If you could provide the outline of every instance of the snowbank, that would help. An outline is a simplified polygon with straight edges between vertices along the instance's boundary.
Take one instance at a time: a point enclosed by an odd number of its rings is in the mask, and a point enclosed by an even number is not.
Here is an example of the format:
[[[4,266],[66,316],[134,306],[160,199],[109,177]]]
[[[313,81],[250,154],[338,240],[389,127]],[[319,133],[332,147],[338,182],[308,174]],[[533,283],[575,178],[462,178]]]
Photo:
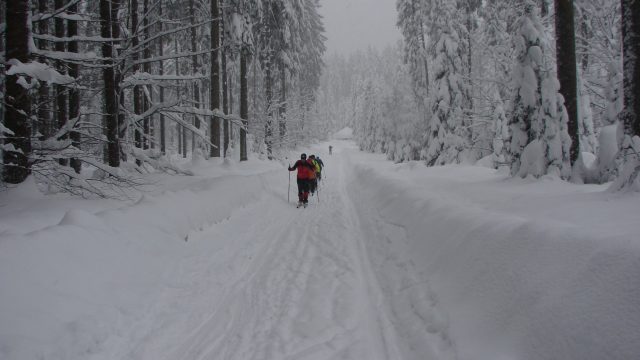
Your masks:
[[[256,200],[265,189],[264,175],[277,168],[282,171],[280,164],[251,162],[215,167],[192,177],[162,177],[155,174],[156,187],[132,205],[107,201],[85,201],[64,196],[44,196],[35,192],[32,184],[0,194],[0,304],[0,359],[21,360],[42,358],[71,360],[93,358],[90,354],[123,352],[113,358],[125,358],[127,350],[114,345],[123,330],[137,326],[167,288],[178,286],[184,280],[181,268],[188,254],[202,250],[202,243],[190,241],[190,232],[196,231],[227,218],[236,210]]]
[[[390,259],[410,259],[422,275],[417,283],[426,284],[433,293],[432,300],[449,321],[432,331],[448,332],[459,359],[634,359],[640,354],[640,244],[637,224],[640,202],[637,196],[620,198],[605,192],[606,186],[575,185],[547,179],[539,181],[504,179],[493,170],[481,167],[455,166],[428,168],[416,163],[390,164],[378,156],[352,152],[355,173],[350,189],[357,200],[356,205],[360,211],[374,211],[379,220],[403,235],[406,249],[384,236],[373,237],[367,247],[380,253],[377,269],[385,269],[384,263]]]

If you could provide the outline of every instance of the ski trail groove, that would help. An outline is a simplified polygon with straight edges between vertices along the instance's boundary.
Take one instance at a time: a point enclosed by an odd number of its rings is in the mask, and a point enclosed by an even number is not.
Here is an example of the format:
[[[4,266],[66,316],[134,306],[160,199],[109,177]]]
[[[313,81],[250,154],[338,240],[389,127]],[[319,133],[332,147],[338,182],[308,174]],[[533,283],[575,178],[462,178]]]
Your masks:
[[[127,353],[117,358],[167,360],[193,360],[216,359],[233,360],[414,359],[403,350],[401,337],[408,334],[397,329],[397,320],[409,317],[418,334],[435,322],[427,304],[429,295],[406,284],[420,283],[414,278],[403,275],[399,278],[404,290],[391,289],[397,293],[389,293],[388,281],[397,279],[376,274],[386,263],[380,260],[379,249],[369,243],[380,229],[353,203],[348,174],[351,169],[348,156],[332,158],[332,178],[319,184],[322,202],[318,202],[318,194],[311,197],[309,208],[299,209],[281,200],[287,196],[281,189],[281,173],[265,173],[260,181],[265,190],[259,200],[234,212],[229,218],[191,233],[189,243],[196,248],[187,253],[175,269],[185,278],[183,282],[168,287],[131,335],[135,340]],[[399,308],[389,297],[397,296],[410,299]],[[430,332],[438,334],[441,328],[437,326]],[[198,251],[200,244],[207,251]],[[394,237],[393,230],[387,236]]]

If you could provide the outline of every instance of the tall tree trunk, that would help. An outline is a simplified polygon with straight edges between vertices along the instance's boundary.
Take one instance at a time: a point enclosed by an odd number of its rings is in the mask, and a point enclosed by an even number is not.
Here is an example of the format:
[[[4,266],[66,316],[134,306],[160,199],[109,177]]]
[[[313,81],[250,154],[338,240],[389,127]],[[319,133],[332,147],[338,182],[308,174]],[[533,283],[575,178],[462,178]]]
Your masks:
[[[242,119],[242,124],[243,126],[240,130],[240,161],[244,161],[248,160],[247,153],[247,147],[246,130],[248,126],[248,94],[247,71],[247,49],[245,49],[243,44],[240,54],[240,116]]]
[[[15,184],[21,183],[26,179],[30,172],[29,156],[31,155],[31,135],[30,116],[31,104],[28,92],[17,82],[18,75],[11,75],[5,77],[5,91],[4,98],[6,106],[4,106],[4,126],[14,134],[5,134],[3,157],[3,180],[8,183]],[[29,62],[30,53],[28,44],[30,36],[29,32],[30,26],[28,22],[30,1],[26,0],[11,0],[6,3],[6,60],[16,59],[23,63]],[[10,151],[8,147],[13,147],[16,151]],[[8,65],[9,70],[12,65]]]
[[[565,100],[565,105],[568,115],[568,132],[571,139],[570,156],[571,166],[578,159],[579,150],[578,117],[577,102],[577,77],[576,64],[573,0],[555,0],[556,42],[557,64],[557,71],[560,84],[560,92],[563,96]]]
[[[160,116],[160,150],[163,155],[166,153],[166,131],[165,116],[161,111]],[[158,24],[159,28],[159,33],[162,33],[163,29],[163,0],[160,0],[158,6],[158,12],[160,20]],[[163,41],[161,36],[158,40],[158,53],[159,57],[163,57]],[[159,86],[159,102],[162,103],[164,102],[164,86]],[[159,61],[159,74],[164,76],[164,70],[163,61]]]
[[[199,84],[198,85],[199,80],[195,80],[193,83],[193,94],[195,102],[195,107],[200,109],[200,101],[201,103]],[[191,39],[191,52],[193,53],[197,52],[197,32],[195,27],[192,27],[190,31]],[[189,0],[189,8],[191,23],[194,24],[196,23],[195,13],[195,9],[194,0]],[[197,55],[193,55],[191,59],[192,63],[192,73],[195,74],[198,72],[199,68],[198,59]],[[193,119],[194,126],[199,129],[201,125],[197,114],[194,114]],[[192,132],[192,152],[197,146],[196,135]]]
[[[267,150],[267,155],[269,159],[272,159],[272,146],[273,126],[272,122],[273,118],[272,103],[272,85],[271,66],[271,62],[269,62],[265,70],[265,77],[266,99],[266,110],[265,135],[265,142]]]
[[[51,136],[53,127],[51,123],[51,110],[50,87],[47,83],[41,83],[38,92],[38,117],[37,130],[42,134],[45,139]],[[40,14],[46,14],[49,10],[49,0],[38,0]],[[40,34],[48,34],[49,30],[48,21],[38,21],[38,30]],[[38,48],[41,50],[48,50],[49,46],[48,42],[45,40],[38,40]],[[44,62],[47,61],[43,59],[40,61]]]
[[[125,115],[122,110],[124,107],[126,98],[124,95],[124,90],[120,89],[119,83],[120,85],[122,78],[121,67],[117,64],[115,64],[114,73],[114,81],[115,85],[117,109],[116,113],[119,142],[125,141],[128,133],[128,126],[126,122]],[[113,38],[120,38],[121,33],[120,22],[118,18],[118,13],[122,4],[123,0],[111,0],[111,30]],[[127,155],[123,148],[119,148],[121,161],[126,161]],[[116,58],[119,54],[114,46],[113,55]]]
[[[143,12],[144,16],[143,21],[143,29],[145,43],[143,51],[143,58],[148,60],[151,56],[150,44],[146,42],[150,37],[149,26],[149,17],[148,12],[149,8],[148,3],[149,0],[143,0]],[[151,134],[151,116],[146,116],[143,120],[143,129],[144,133],[143,144],[143,149],[149,149],[152,141]],[[142,103],[143,107],[141,112],[144,113],[150,108],[153,97],[153,87],[145,85],[147,91],[142,92],[143,99]],[[150,74],[151,72],[151,63],[146,61],[143,65],[143,72]]]
[[[211,25],[211,77],[210,106],[211,110],[219,110],[220,106],[220,93],[219,54],[220,38],[219,34],[220,30],[220,15],[218,3],[218,0],[210,0],[211,8],[211,14],[213,18]],[[219,118],[215,116],[212,116],[210,126],[210,138],[213,145],[210,150],[210,157],[220,157],[220,127]]]
[[[227,69],[227,56],[226,51],[224,47],[221,53],[222,63],[222,78],[223,100],[223,111],[225,115],[229,115],[229,85]],[[227,153],[229,148],[230,134],[230,124],[229,120],[225,118],[223,122],[223,157],[227,158]]]
[[[69,96],[69,118],[77,123],[79,122],[80,108],[80,94],[78,89],[75,87],[70,89]],[[68,20],[67,27],[67,31],[68,37],[72,38],[78,35],[78,22],[75,20]],[[75,148],[80,149],[81,136],[79,132],[74,130],[70,134],[72,144]],[[69,75],[74,78],[78,78],[79,72],[79,65],[72,62],[69,66]],[[77,158],[71,158],[70,162],[70,166],[79,174],[81,170],[81,161]],[[68,49],[70,53],[78,53],[78,41],[70,41],[68,45]],[[78,3],[72,5],[68,8],[68,12],[75,15],[78,11]],[[76,129],[78,125],[74,125],[74,129]]]
[[[56,101],[56,123],[58,130],[64,127],[68,119],[67,106],[67,97],[65,87],[61,85],[55,85]],[[60,17],[56,17],[54,21],[55,27],[55,36],[62,39],[65,35],[65,26],[64,19]],[[59,52],[65,52],[65,41],[59,41],[55,43],[55,50]],[[64,61],[57,61],[57,67],[58,71],[63,74],[66,73]],[[65,0],[55,0],[55,10],[62,8],[65,4]],[[67,159],[60,159],[59,162],[62,165],[67,165],[68,161]],[[67,139],[66,135],[60,139]]]
[[[623,64],[624,78],[623,82],[624,90],[623,98],[624,108],[621,115],[624,133],[628,137],[640,136],[640,1],[636,0],[621,0],[622,12],[623,59]],[[636,154],[636,158],[640,159],[640,155]]]
[[[222,88],[223,108],[223,112],[225,115],[229,115],[229,95],[227,65],[227,55],[226,40],[224,31],[222,31],[221,38],[221,55],[222,77]],[[229,120],[225,118],[223,122],[223,157],[226,158],[229,147],[230,133],[230,124]],[[222,20],[222,24],[224,24],[224,12],[221,12]],[[224,9],[224,2],[225,1],[221,0],[221,5]]]
[[[279,117],[279,135],[281,144],[284,140],[286,132],[286,69],[283,61],[281,59],[280,64],[280,92]]]
[[[139,41],[137,36],[138,26],[138,0],[131,0],[130,4],[131,20],[131,26],[130,33],[132,37],[132,47],[134,50],[132,54],[132,60],[134,63],[132,70],[135,74],[139,69],[139,65],[135,63],[139,60],[138,49]],[[142,113],[142,100],[140,87],[134,84],[133,89],[133,96],[134,114],[138,115]],[[140,130],[140,124],[136,123],[134,126],[134,144],[136,148],[142,149],[142,134]],[[141,161],[136,159],[136,164],[140,167]]]
[[[107,138],[108,144],[107,149],[108,157],[107,155],[108,164],[113,167],[118,167],[120,164],[120,145],[118,133],[118,106],[116,94],[115,81],[113,63],[113,42],[102,42],[102,55],[105,60],[104,63],[103,73],[105,106],[105,121],[107,132]],[[101,38],[112,38],[111,0],[100,0]]]
[[[187,135],[186,128],[180,124],[176,125],[178,132],[178,141],[179,153],[182,153],[184,159],[187,157]],[[180,63],[179,58],[175,58],[175,71],[176,77],[180,77]],[[175,53],[179,53],[180,49],[177,37],[176,37],[174,42],[175,44]],[[180,87],[176,87],[177,97],[179,99],[181,98]],[[184,114],[180,114],[181,118],[184,123]]]

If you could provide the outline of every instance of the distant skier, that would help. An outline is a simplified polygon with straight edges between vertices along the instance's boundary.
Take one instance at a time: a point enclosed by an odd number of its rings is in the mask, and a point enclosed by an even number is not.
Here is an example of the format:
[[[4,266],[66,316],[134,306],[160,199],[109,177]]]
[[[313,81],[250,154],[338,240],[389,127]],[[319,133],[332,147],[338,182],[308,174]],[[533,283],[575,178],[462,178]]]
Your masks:
[[[329,155],[333,154],[332,153],[332,147],[333,146],[329,145]]]
[[[308,201],[308,197],[310,186],[311,179],[315,177],[315,170],[314,166],[307,158],[306,154],[304,152],[298,161],[293,166],[288,168],[289,171],[293,171],[297,169],[297,174],[298,196],[299,198],[298,207],[303,206],[307,207]]]

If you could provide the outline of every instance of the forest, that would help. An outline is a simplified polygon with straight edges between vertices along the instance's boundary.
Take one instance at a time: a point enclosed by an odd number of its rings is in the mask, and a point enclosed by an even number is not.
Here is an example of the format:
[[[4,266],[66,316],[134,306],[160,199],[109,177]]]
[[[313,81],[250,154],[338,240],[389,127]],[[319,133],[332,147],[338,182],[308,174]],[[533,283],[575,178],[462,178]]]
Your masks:
[[[324,35],[317,0],[284,1],[200,0],[177,1],[173,0],[33,1],[2,2],[2,97],[3,183],[21,184],[31,173],[51,191],[66,191],[85,196],[111,197],[123,187],[137,186],[137,174],[157,171],[184,173],[170,161],[172,157],[232,157],[246,161],[248,151],[265,153],[270,158],[281,149],[293,146],[315,132],[312,108],[323,65]]]
[[[171,160],[177,157],[231,157],[246,161],[248,150],[272,159],[282,157],[282,152],[350,125],[362,150],[385,153],[394,162],[421,160],[428,166],[479,162],[518,177],[556,177],[578,183],[612,183],[612,189],[638,189],[640,120],[639,39],[640,4],[632,0],[517,0],[397,0],[397,24],[403,35],[401,43],[386,49],[325,56],[325,38],[319,0],[121,0],[109,1],[21,0],[1,3],[2,25],[2,128],[3,184],[18,184],[32,174],[50,191],[66,191],[82,195],[108,196],[123,186],[136,186],[137,174],[155,171],[185,173]]]
[[[637,1],[586,0],[568,1],[500,1],[397,0],[398,25],[403,35],[402,43],[384,50],[371,49],[347,56],[337,54],[328,58],[319,96],[323,117],[353,127],[361,150],[385,153],[394,162],[420,160],[430,166],[457,163],[473,164],[477,162],[505,171],[515,177],[534,177],[551,176],[579,183],[605,183],[615,180],[614,189],[630,188],[638,175],[638,97],[640,93],[638,63],[640,6]]]
[[[1,0],[0,5],[0,360],[249,360],[424,360],[631,360],[640,355],[640,236],[640,0]]]

